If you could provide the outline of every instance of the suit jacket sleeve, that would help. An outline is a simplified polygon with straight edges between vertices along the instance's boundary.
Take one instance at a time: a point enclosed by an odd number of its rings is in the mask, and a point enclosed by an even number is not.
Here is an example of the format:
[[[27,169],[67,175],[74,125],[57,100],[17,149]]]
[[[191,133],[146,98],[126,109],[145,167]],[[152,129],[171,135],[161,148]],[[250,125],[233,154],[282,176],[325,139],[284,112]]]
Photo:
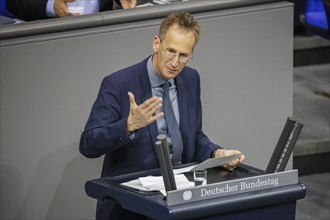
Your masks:
[[[13,14],[19,18],[26,21],[30,21],[35,20],[48,18],[46,12],[46,7],[48,0],[8,0],[7,3],[7,9]]]
[[[123,97],[115,79],[110,75],[102,81],[98,96],[92,108],[91,114],[86,125],[80,141],[80,152],[87,157],[93,158],[98,157],[116,150],[127,143],[129,140],[127,132],[127,119],[128,105],[122,102],[129,103],[129,100],[127,95]],[[127,100],[123,101],[126,97]]]
[[[196,115],[197,120],[196,143],[196,151],[195,160],[201,162],[209,158],[210,158],[211,154],[215,149],[221,148],[223,148],[218,145],[212,142],[208,137],[203,131],[202,126],[202,105],[200,95],[200,80],[199,75],[197,75],[198,79],[197,88],[198,95],[196,96],[197,98],[197,117]]]

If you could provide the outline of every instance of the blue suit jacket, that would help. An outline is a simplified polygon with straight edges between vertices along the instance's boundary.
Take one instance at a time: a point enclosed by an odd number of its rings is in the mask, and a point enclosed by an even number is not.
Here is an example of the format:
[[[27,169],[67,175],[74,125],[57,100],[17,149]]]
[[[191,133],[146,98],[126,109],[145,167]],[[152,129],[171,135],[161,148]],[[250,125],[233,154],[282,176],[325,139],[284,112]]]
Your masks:
[[[80,152],[87,157],[93,158],[105,155],[102,173],[102,176],[112,176],[160,167],[159,166],[154,148],[154,144],[158,133],[156,121],[138,130],[133,139],[129,138],[127,132],[127,119],[130,107],[129,98],[127,94],[129,91],[134,94],[136,103],[139,105],[152,96],[150,83],[147,71],[147,58],[139,63],[111,74],[103,79],[97,98],[92,108],[91,113],[81,137],[80,144]],[[175,78],[179,105],[180,119],[180,128],[183,140],[183,145],[182,162],[186,163],[198,161],[202,161],[208,158],[214,149],[220,147],[211,142],[202,130],[202,112],[200,96],[200,80],[198,72],[194,69],[185,67],[179,75]]]

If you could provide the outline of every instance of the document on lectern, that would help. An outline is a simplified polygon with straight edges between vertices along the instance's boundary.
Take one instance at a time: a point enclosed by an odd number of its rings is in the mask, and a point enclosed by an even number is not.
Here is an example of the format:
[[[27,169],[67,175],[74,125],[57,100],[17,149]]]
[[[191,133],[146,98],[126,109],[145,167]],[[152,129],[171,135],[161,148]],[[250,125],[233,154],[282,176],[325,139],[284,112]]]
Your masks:
[[[204,161],[199,164],[183,168],[179,169],[174,169],[174,174],[179,174],[189,172],[200,169],[206,169],[215,167],[222,166],[238,158],[242,154],[235,154],[233,155],[224,157],[216,158],[211,158]]]
[[[147,177],[142,177],[126,182],[120,184],[128,187],[144,191],[159,191],[165,196],[166,196],[166,192],[165,187],[162,176],[145,176]],[[194,182],[190,182],[184,175],[185,174],[180,174],[178,175],[174,175],[175,180],[177,189],[181,189],[190,188],[194,186]]]
[[[178,189],[182,189],[192,187],[194,186],[194,183],[189,181],[182,173],[191,172],[195,170],[202,169],[206,169],[221,166],[228,163],[237,158],[242,154],[236,154],[234,155],[218,158],[211,158],[206,160],[199,164],[179,169],[174,169],[173,171],[175,180],[177,184]],[[141,177],[137,179],[122,183],[121,184],[129,187],[144,191],[155,191],[155,190],[159,191],[163,194],[166,195],[165,187],[163,181],[162,176],[148,176],[146,177]]]

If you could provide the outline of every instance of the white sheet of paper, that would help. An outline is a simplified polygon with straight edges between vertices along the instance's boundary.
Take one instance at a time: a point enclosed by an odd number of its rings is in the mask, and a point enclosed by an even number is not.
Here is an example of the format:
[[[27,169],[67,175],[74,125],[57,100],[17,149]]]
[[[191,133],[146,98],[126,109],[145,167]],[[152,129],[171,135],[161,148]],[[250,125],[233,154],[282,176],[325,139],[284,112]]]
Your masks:
[[[173,172],[175,175],[178,174],[189,172],[200,169],[207,169],[209,168],[221,166],[228,163],[233,160],[239,157],[242,154],[237,154],[233,155],[224,157],[216,158],[211,158],[204,161],[199,164],[190,166],[188,167],[178,169],[174,169]]]
[[[135,179],[127,182],[121,183],[121,185],[127,186],[132,188],[144,191],[153,191],[147,188],[142,185],[140,180],[139,179]]]
[[[224,157],[214,158],[210,158],[202,162],[196,166],[191,170],[189,171],[192,171],[200,169],[206,169],[214,167],[223,166],[223,165],[228,163],[234,160],[240,156],[242,155],[240,154],[235,154],[233,155]]]
[[[199,169],[204,169],[221,166],[239,157],[242,154],[238,154],[219,158],[210,158],[199,164],[183,168],[173,170],[174,175],[177,189],[182,189],[192,187],[194,186],[194,183],[188,180],[183,173],[190,172]],[[160,191],[163,195],[167,195],[166,194],[165,188],[162,176],[149,176],[145,177],[141,177],[138,179],[136,179],[126,182],[120,184],[123,185],[140,190],[145,191]]]
[[[161,191],[163,195],[166,195],[165,186],[164,187],[163,177],[161,176],[148,176],[146,177],[140,177],[139,179],[143,187],[144,187],[152,191]],[[174,176],[176,184],[177,189],[182,189],[192,187],[194,186],[194,183],[189,181],[184,174],[180,174]]]
[[[183,167],[185,168],[174,169],[173,171],[174,175],[180,174],[184,173],[191,172],[192,169],[198,165],[191,165],[193,166]]]

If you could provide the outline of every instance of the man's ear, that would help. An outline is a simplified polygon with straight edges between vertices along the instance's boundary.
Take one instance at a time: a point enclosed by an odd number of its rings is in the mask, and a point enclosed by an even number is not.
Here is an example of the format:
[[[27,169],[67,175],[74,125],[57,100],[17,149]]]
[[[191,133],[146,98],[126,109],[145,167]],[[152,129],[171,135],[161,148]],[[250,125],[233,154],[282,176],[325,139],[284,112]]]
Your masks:
[[[153,39],[153,49],[155,53],[158,53],[160,44],[158,36],[155,36]]]

